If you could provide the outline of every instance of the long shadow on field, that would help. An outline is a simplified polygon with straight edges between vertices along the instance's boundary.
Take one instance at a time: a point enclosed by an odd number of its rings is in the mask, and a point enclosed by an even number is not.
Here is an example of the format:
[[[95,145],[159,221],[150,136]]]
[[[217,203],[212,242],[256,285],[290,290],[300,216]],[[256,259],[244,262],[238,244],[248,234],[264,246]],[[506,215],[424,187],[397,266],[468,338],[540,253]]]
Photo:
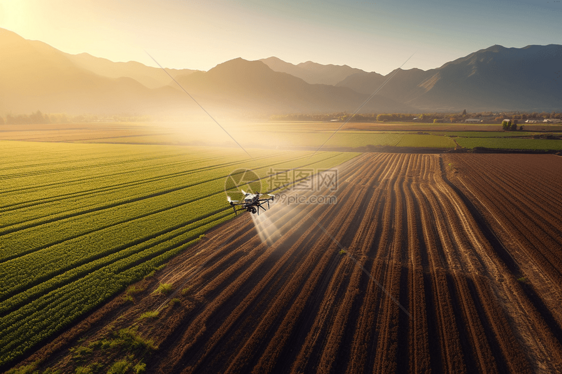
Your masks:
[[[524,276],[519,266],[501,241],[496,235],[488,224],[482,213],[476,207],[473,203],[456,185],[449,181],[444,170],[443,160],[440,157],[440,167],[443,180],[454,190],[461,199],[472,215],[477,223],[480,230],[492,246],[498,256],[504,263],[512,274],[518,279]],[[554,335],[558,342],[562,345],[562,328],[558,323],[540,296],[536,292],[531,284],[522,283],[521,286],[526,295]]]

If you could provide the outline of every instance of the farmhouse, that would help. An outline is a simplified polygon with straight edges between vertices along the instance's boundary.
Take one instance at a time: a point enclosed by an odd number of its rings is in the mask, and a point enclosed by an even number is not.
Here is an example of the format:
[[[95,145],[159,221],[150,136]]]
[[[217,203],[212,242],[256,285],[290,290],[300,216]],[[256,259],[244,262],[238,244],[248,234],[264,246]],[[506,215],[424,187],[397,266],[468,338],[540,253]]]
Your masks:
[[[562,121],[562,119],[556,119],[552,118],[550,119],[544,119],[543,123],[561,123]]]

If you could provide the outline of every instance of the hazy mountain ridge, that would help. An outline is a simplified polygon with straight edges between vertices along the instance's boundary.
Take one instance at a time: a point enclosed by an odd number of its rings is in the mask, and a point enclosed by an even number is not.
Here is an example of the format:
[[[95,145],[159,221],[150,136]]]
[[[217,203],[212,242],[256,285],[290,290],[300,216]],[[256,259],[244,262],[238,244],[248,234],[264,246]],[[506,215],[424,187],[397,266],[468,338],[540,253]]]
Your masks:
[[[478,110],[562,110],[562,45],[528,46],[522,49],[493,46],[427,71],[416,69],[404,70],[398,69],[385,76],[344,66],[322,65],[310,62],[292,65],[275,58],[266,59],[269,64],[278,64],[272,69],[263,60],[249,61],[238,58],[218,65],[207,72],[184,69],[167,69],[200,104],[213,113],[260,114],[353,112],[377,89],[384,84],[376,96],[363,107],[361,112],[400,112]],[[173,113],[202,114],[200,108],[159,68],[149,67],[137,62],[116,63],[86,54],[72,55],[64,53],[42,42],[27,40],[8,30],[0,30],[0,113],[28,113],[32,111],[104,114],[166,114]],[[279,68],[296,69],[323,80],[346,76],[336,84],[309,84],[306,80],[285,72],[273,71]]]
[[[434,111],[452,111],[466,109],[475,111],[490,110],[562,110],[562,45],[530,46],[523,48],[507,48],[496,45],[447,63],[439,68],[425,71],[417,69],[399,70],[384,77],[373,73],[360,73],[351,75],[336,85],[347,87],[363,93],[373,92],[392,74],[392,77],[379,92],[381,95],[423,110]]]
[[[350,67],[346,65],[324,65],[309,61],[295,65],[284,61],[276,57],[270,57],[265,59],[260,60],[268,66],[274,71],[287,73],[302,79],[306,82],[312,84],[322,84],[335,85],[349,76],[353,74],[365,72],[363,70]]]
[[[367,97],[348,88],[321,84],[308,84],[303,80],[286,73],[275,72],[261,61],[248,61],[238,58],[218,65],[214,68],[205,73],[198,73],[179,78],[178,81],[188,90],[204,100],[212,101],[212,98],[219,99],[223,105],[230,105],[233,111],[237,108],[252,107],[255,112],[280,112],[284,113],[313,112],[354,111]],[[375,111],[385,109],[394,110],[413,109],[388,98],[380,98],[371,102],[366,106],[365,110]]]
[[[167,86],[151,90],[131,77],[143,78],[159,71],[166,82],[169,77],[160,69],[147,67],[138,63],[118,63],[114,65],[107,60],[84,55],[75,56],[64,53],[41,42],[25,40],[13,32],[0,29],[0,46],[5,53],[0,56],[0,113],[23,113],[39,110],[46,112],[67,112],[72,114],[89,113],[120,113],[153,114],[176,112],[200,114],[201,110],[172,82]],[[347,88],[328,85],[311,85],[301,79],[285,73],[275,72],[262,62],[236,59],[218,65],[207,72],[184,70],[168,70],[201,105],[215,113],[227,112],[236,114],[255,113],[260,114],[312,112],[352,111],[368,97]],[[379,98],[365,107],[365,111],[392,111],[411,110],[412,108],[387,98]],[[132,66],[129,76],[116,78],[124,66]],[[93,66],[95,72],[85,69]]]
[[[148,88],[157,88],[169,85],[173,82],[168,75],[163,72],[160,68],[150,67],[134,61],[124,62],[113,62],[103,58],[95,57],[86,53],[82,53],[77,55],[73,55],[67,54],[67,57],[78,66],[93,73],[110,78],[128,77],[134,79]],[[168,69],[173,76],[188,75],[198,71],[189,69]]]

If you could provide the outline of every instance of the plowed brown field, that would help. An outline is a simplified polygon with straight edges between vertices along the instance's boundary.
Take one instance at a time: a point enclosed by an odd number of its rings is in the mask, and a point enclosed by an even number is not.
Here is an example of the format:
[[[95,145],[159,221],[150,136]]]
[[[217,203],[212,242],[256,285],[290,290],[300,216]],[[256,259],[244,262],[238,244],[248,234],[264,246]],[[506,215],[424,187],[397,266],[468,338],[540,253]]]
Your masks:
[[[559,194],[549,191],[532,195],[532,187],[515,184],[519,177],[501,171],[501,165],[478,179],[475,175],[491,165],[479,159],[465,161],[466,154],[452,157],[460,178],[446,177],[441,155],[366,154],[339,167],[339,189],[320,193],[337,195],[337,204],[284,205],[279,202],[261,217],[244,215],[212,231],[205,240],[185,251],[154,277],[139,283],[135,304],[117,298],[31,356],[25,363],[40,362],[41,369],[49,367],[68,372],[94,361],[107,368],[116,360],[144,361],[147,372],[176,373],[277,373],[295,372],[348,373],[426,372],[554,372],[562,370],[562,351],[557,333],[559,316],[540,291],[517,279],[528,273],[519,266],[519,254],[533,260],[533,267],[549,281],[560,286],[560,250],[560,221],[544,214],[550,203],[562,207]],[[90,352],[90,361],[79,361],[69,347],[95,347],[91,343],[109,337],[112,331],[133,326],[159,348],[140,357],[120,351]],[[520,228],[527,242],[514,238],[512,243],[522,243],[514,256],[490,227],[478,204],[484,204],[510,234],[513,227]],[[487,184],[502,176],[498,191],[515,189],[511,199],[501,194],[489,196]],[[159,283],[172,283],[175,291],[167,295],[152,294]],[[528,214],[529,218],[523,225],[512,221],[509,215]],[[515,195],[528,210],[509,210]],[[143,312],[159,310],[158,319],[138,319]],[[469,189],[473,194],[467,199],[460,188]],[[505,204],[494,210],[488,202]],[[538,184],[549,187],[550,180]],[[169,304],[176,297],[180,304]],[[542,172],[531,167],[529,173]]]

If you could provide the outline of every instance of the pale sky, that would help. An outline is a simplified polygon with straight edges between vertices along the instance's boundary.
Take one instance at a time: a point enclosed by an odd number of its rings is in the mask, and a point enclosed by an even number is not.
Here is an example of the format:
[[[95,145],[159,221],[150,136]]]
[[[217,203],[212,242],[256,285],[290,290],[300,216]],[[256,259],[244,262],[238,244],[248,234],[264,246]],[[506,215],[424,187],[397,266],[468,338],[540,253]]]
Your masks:
[[[75,54],[85,52],[115,61],[138,61],[151,66],[156,65],[143,51],[147,51],[166,67],[207,70],[225,61],[239,57],[250,60],[275,56],[292,63],[313,61],[324,64],[346,65],[385,74],[401,65],[410,55],[415,54],[403,68],[429,69],[495,44],[511,47],[522,47],[532,44],[562,44],[562,2],[554,0],[514,0],[480,0],[474,1],[440,0],[323,1],[319,0],[299,1],[243,0],[237,1],[185,0],[0,0],[0,27],[13,31],[27,39],[39,40],[65,52]]]

